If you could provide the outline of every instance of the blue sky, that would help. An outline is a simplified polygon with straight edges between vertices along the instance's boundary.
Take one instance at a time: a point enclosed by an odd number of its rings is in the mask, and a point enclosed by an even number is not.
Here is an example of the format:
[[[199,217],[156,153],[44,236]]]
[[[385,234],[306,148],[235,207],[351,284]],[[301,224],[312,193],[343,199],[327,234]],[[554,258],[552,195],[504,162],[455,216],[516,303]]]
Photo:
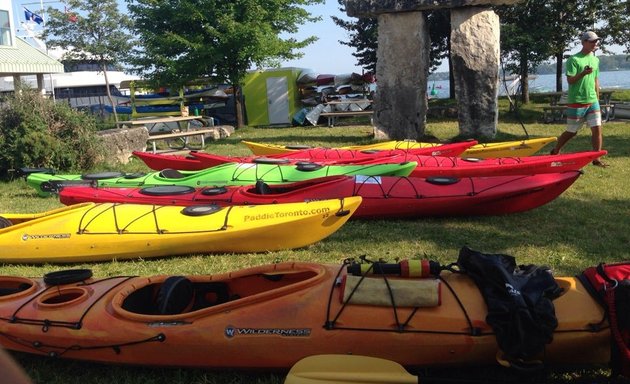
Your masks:
[[[282,67],[291,67],[308,68],[320,74],[341,74],[354,72],[361,73],[362,69],[356,65],[356,58],[351,54],[354,52],[352,48],[339,43],[339,40],[348,41],[347,32],[333,23],[331,15],[348,19],[350,18],[339,10],[338,0],[326,0],[324,4],[320,4],[307,7],[308,11],[314,16],[321,16],[322,20],[315,23],[306,23],[300,26],[298,33],[294,35],[298,40],[311,36],[316,36],[320,39],[302,50],[304,56],[300,59],[282,62]],[[28,8],[34,12],[39,12],[39,0],[13,0],[14,10],[20,22],[24,20],[22,5],[26,3]],[[43,0],[44,9],[48,6],[62,6],[61,2],[53,0]],[[439,72],[448,70],[447,64],[443,63],[438,70]],[[125,6],[124,0],[119,0],[122,10]],[[574,53],[580,50],[575,48],[569,52]],[[621,52],[621,49],[613,49],[617,52]]]
[[[351,54],[355,51],[350,47],[340,44],[339,40],[347,41],[348,38],[345,30],[335,24],[330,17],[333,15],[342,18],[349,19],[346,14],[339,11],[339,5],[337,0],[326,0],[325,4],[314,5],[306,8],[314,16],[321,16],[322,20],[316,23],[307,23],[301,26],[298,34],[294,35],[297,39],[312,36],[318,36],[318,41],[307,47],[301,52],[305,53],[301,59],[283,62],[282,67],[290,67],[309,68],[321,74],[339,74],[355,72],[361,73],[361,67],[356,65],[357,59]]]
[[[339,10],[338,0],[326,0],[325,4],[320,4],[307,7],[308,11],[314,16],[321,16],[322,20],[316,23],[306,23],[300,26],[298,33],[294,35],[298,40],[311,36],[318,36],[318,41],[305,48],[301,59],[283,62],[282,67],[292,67],[309,68],[319,73],[339,74],[355,72],[361,73],[361,68],[356,65],[356,58],[352,55],[353,49],[339,43],[338,40],[347,40],[346,31],[335,25],[331,18],[331,14],[343,18],[349,18]],[[19,21],[24,21],[24,16],[22,6],[26,5],[31,11],[39,13],[40,5],[40,0],[13,0],[14,11]],[[44,8],[51,6],[58,8],[63,6],[61,2],[53,0],[43,0]],[[118,0],[122,11],[125,7],[125,0]]]

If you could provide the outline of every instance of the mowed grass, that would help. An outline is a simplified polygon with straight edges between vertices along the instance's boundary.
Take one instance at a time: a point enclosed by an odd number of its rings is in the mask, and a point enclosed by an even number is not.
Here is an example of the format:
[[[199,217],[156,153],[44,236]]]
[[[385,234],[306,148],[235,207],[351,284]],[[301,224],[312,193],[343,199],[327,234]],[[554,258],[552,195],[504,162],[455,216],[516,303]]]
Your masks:
[[[490,253],[505,253],[515,256],[519,264],[542,264],[550,266],[556,275],[573,275],[602,261],[611,262],[630,260],[630,122],[615,121],[604,125],[605,147],[610,153],[605,160],[611,165],[607,170],[588,165],[577,182],[556,200],[532,211],[504,216],[425,218],[406,220],[351,221],[327,239],[304,249],[254,254],[191,255],[168,258],[90,263],[75,265],[0,265],[1,275],[40,276],[51,271],[70,268],[91,268],[96,277],[120,275],[185,274],[216,273],[280,261],[305,261],[338,263],[347,258],[365,255],[371,259],[427,258],[447,263],[456,261],[459,249],[463,246]],[[182,369],[110,366],[13,353],[36,383],[127,383],[131,384],[164,383],[282,383],[284,373],[234,372]],[[205,151],[226,155],[246,155],[251,153],[240,140],[282,144],[302,144],[333,146],[371,143],[372,128],[358,123],[336,127],[252,128],[241,129],[229,138],[208,144]],[[21,180],[0,183],[0,212],[38,212],[62,206],[54,197],[41,198]],[[564,129],[563,124],[539,124],[539,111],[524,110],[525,127],[531,137],[558,136]],[[525,138],[523,128],[515,118],[502,113],[496,142]],[[457,122],[451,121],[429,121],[426,133],[442,141],[457,136]],[[567,146],[565,152],[590,150],[590,130],[584,129]],[[550,380],[564,382],[581,381],[591,373],[567,374],[553,373]],[[143,163],[133,159],[130,164],[117,168],[103,166],[98,169],[147,170]],[[465,378],[484,379],[488,372],[473,372]],[[595,371],[595,377],[607,372]],[[547,153],[550,146],[540,152]]]

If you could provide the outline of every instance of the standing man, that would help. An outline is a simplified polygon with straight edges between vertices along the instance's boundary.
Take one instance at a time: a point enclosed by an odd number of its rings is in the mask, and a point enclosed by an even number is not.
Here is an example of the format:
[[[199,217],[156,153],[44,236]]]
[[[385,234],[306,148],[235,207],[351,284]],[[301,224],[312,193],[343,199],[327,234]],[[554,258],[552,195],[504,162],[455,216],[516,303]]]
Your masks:
[[[602,122],[599,101],[599,60],[594,54],[600,40],[596,33],[588,31],[581,35],[582,50],[571,57],[566,61],[566,75],[569,86],[568,93],[568,103],[566,111],[567,117],[567,128],[558,139],[557,144],[550,154],[558,154],[565,144],[574,137],[582,126],[586,122],[591,129],[592,135],[591,141],[593,150],[598,151],[602,149]],[[597,158],[592,164],[601,167],[608,166]]]

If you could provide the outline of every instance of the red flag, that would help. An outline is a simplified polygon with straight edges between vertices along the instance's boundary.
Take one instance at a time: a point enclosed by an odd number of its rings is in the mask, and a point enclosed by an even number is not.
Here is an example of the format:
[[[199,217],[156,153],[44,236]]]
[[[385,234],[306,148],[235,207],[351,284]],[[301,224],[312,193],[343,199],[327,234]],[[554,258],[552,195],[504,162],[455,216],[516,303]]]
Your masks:
[[[67,14],[68,21],[72,22],[73,23],[78,21],[78,16],[73,12],[69,12],[65,6],[64,9],[66,16]]]

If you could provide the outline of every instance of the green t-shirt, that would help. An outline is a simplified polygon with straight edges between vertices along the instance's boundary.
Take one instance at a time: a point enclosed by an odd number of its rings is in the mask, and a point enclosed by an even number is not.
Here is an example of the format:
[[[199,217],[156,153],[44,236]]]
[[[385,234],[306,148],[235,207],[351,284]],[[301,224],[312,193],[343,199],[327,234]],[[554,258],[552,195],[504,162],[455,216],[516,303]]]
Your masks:
[[[569,84],[568,95],[568,103],[576,103],[589,104],[598,101],[597,94],[595,87],[595,80],[599,75],[599,59],[594,55],[592,53],[586,54],[580,52],[570,57],[566,63],[566,76],[574,76],[583,71],[587,65],[593,68],[593,72],[585,76],[573,84]]]

